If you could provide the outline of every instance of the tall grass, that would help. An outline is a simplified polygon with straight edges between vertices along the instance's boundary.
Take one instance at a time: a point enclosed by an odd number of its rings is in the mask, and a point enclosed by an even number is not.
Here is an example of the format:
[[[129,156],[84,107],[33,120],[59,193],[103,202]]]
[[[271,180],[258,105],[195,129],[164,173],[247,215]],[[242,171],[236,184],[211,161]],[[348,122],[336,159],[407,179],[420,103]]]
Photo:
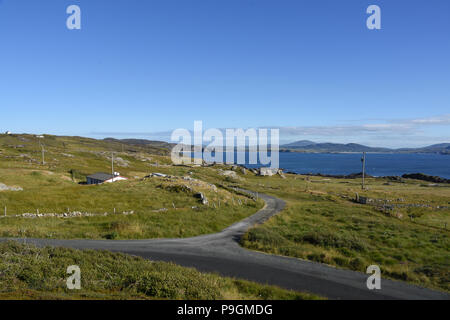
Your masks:
[[[0,243],[0,299],[206,299],[210,300],[219,299],[317,299],[317,296],[286,290],[277,287],[258,284],[251,282],[221,277],[215,274],[201,273],[191,268],[185,268],[169,263],[147,261],[141,258],[118,253],[88,250],[84,251],[52,247],[40,248],[15,242]],[[71,290],[67,289],[66,281],[69,276],[66,272],[67,266],[78,265],[81,271],[81,290]]]
[[[252,249],[315,261],[353,270],[364,272],[369,265],[376,264],[380,266],[383,277],[406,281],[442,290],[450,291],[450,251],[449,230],[445,228],[450,218],[450,209],[437,209],[437,206],[447,206],[450,198],[450,188],[445,185],[434,188],[424,187],[422,182],[409,180],[395,185],[387,185],[385,179],[368,179],[369,190],[362,192],[358,180],[348,180],[334,179],[323,181],[318,178],[310,178],[316,182],[310,183],[301,176],[288,175],[288,179],[284,180],[277,177],[268,178],[250,177],[245,181],[247,187],[280,197],[288,201],[287,209],[263,225],[251,229],[242,240],[243,245]],[[352,201],[356,192],[365,196],[390,200],[390,203],[413,204],[426,204],[432,207],[415,207],[413,212],[421,212],[413,218],[409,217],[407,208],[395,208],[396,214],[380,212],[374,206],[357,204]]]

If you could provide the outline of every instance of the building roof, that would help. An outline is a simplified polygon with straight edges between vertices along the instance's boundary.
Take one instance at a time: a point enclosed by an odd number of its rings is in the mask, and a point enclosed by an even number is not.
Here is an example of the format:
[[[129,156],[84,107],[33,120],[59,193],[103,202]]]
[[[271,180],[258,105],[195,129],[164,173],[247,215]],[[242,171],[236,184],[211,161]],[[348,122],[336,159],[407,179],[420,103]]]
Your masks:
[[[105,173],[98,172],[100,173],[97,173],[87,176],[87,178],[96,179],[94,180],[106,181],[110,179],[114,178],[114,175]]]

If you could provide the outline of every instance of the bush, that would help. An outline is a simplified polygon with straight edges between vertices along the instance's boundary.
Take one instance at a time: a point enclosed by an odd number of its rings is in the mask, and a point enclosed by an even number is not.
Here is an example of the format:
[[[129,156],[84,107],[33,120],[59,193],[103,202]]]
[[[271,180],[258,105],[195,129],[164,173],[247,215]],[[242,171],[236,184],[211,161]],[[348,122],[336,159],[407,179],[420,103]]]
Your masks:
[[[343,247],[339,248],[338,247],[339,252],[343,254],[344,256],[349,257],[353,257],[355,256],[354,252],[353,252],[347,248]]]
[[[126,230],[130,225],[130,223],[125,221],[115,221],[110,223],[109,230],[113,231],[114,232],[118,232]]]
[[[183,270],[183,273],[180,267],[180,272],[167,272],[167,270],[160,270],[142,273],[134,273],[128,276],[125,281],[125,286],[133,288],[138,292],[153,297],[169,299],[220,299],[220,287],[216,280],[212,276],[206,275],[200,278],[196,276],[197,272],[189,269]]]
[[[114,231],[110,233],[105,235],[105,238],[111,240],[117,239],[119,236],[119,234],[115,231]]]
[[[81,172],[75,169],[70,169],[69,172],[73,181],[78,180],[86,180],[86,174],[81,173]]]
[[[339,248],[343,248],[352,249],[358,251],[365,251],[366,249],[365,245],[357,239],[352,238],[348,238],[331,233],[321,232],[315,231],[317,232],[310,232],[300,237],[301,241],[309,243],[315,245],[325,247]]]
[[[334,257],[333,260],[336,264],[336,265],[341,266],[345,266],[347,264],[347,260],[345,258],[339,257]]]
[[[364,268],[364,263],[362,259],[358,258],[355,258],[351,260],[349,264],[351,269],[357,271],[365,271]]]
[[[309,254],[307,257],[309,260],[322,263],[325,263],[326,258],[325,254],[321,253],[320,254],[316,253],[311,253],[313,254]]]
[[[279,246],[287,241],[287,240],[277,233],[263,228],[255,228],[257,229],[252,229],[248,232],[244,238],[244,240],[247,240],[251,242],[261,242],[266,245]]]
[[[159,185],[158,187],[166,190],[170,192],[181,193],[193,193],[193,191],[191,187],[184,185],[175,184],[171,185]]]

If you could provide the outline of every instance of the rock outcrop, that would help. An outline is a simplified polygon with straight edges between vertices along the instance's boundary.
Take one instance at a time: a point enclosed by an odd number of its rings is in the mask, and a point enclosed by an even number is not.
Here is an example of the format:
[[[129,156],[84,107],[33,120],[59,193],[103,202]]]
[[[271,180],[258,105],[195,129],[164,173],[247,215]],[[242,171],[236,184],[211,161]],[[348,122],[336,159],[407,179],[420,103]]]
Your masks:
[[[402,175],[402,178],[409,179],[413,179],[431,182],[436,183],[450,183],[450,179],[440,178],[442,177],[436,176],[432,176],[421,173],[414,173],[412,174],[406,174]]]

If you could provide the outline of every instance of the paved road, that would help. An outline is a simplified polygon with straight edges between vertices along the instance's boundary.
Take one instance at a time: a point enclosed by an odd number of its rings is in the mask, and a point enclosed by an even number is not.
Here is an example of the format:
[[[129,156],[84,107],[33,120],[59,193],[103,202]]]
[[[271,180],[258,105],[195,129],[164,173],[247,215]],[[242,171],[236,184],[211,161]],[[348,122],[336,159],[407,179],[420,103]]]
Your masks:
[[[241,236],[252,226],[263,222],[283,209],[285,205],[284,201],[264,194],[258,195],[266,202],[266,206],[255,214],[227,228],[221,232],[214,234],[182,239],[126,240],[122,241],[106,240],[62,240],[40,239],[15,239],[42,246],[58,246],[82,249],[99,249],[127,253],[153,260],[169,261],[183,266],[194,267],[200,271],[215,272],[225,275],[279,286],[284,288],[313,293],[333,299],[449,299],[450,295],[444,293],[385,279],[381,280],[381,290],[370,290],[365,286],[368,275],[357,272],[338,269],[325,265],[293,258],[284,257],[261,253],[247,250],[239,246],[238,242]]]

